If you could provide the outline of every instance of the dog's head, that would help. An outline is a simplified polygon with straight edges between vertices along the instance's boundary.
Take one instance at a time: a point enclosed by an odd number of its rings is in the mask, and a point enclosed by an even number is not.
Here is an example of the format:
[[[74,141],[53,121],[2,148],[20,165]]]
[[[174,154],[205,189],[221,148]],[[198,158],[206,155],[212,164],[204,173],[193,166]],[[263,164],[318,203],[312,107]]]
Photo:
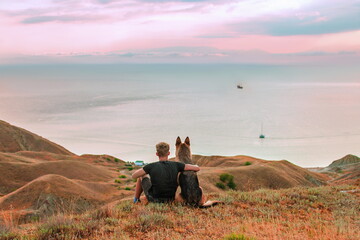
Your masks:
[[[192,159],[190,145],[190,141],[189,137],[186,137],[185,141],[183,144],[182,142],[180,138],[181,137],[177,137],[176,142],[176,152],[175,150],[176,156],[176,161],[182,162],[186,164],[192,164]]]

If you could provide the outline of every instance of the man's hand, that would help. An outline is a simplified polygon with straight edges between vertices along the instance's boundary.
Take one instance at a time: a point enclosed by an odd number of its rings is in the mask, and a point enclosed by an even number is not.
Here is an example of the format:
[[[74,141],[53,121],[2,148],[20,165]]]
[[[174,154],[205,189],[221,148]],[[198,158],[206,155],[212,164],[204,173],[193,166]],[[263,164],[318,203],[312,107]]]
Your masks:
[[[132,178],[135,179],[136,179],[145,175],[146,175],[146,173],[143,169],[142,167],[141,169],[139,169],[132,174]]]
[[[184,172],[185,171],[195,171],[196,172],[200,170],[199,166],[197,165],[185,164]]]

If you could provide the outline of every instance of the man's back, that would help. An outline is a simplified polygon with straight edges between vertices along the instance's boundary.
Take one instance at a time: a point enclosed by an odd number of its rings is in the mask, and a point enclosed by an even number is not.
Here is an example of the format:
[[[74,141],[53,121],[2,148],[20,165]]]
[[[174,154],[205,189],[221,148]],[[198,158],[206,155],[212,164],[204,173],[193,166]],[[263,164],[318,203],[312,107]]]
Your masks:
[[[154,198],[174,199],[175,194],[178,184],[177,179],[178,173],[184,171],[185,164],[179,162],[167,161],[161,161],[153,163],[147,165],[143,168],[146,173],[150,175],[151,181],[152,186],[149,192]]]

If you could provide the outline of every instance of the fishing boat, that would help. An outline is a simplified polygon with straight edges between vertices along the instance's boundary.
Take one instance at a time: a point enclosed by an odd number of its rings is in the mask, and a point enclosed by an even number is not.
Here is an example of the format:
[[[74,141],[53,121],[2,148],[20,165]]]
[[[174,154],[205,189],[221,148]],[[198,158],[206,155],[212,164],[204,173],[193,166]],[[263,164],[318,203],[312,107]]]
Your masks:
[[[243,89],[243,86],[240,84],[238,84],[237,87],[239,89]]]

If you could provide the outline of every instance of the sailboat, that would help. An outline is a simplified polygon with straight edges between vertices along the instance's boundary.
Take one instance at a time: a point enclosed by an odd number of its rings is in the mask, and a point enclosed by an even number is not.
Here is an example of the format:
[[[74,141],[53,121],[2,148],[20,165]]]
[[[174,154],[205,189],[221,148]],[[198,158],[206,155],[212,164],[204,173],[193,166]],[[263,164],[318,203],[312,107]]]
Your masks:
[[[264,139],[265,137],[265,135],[263,133],[263,122],[261,125],[261,133],[259,137],[260,139]]]

